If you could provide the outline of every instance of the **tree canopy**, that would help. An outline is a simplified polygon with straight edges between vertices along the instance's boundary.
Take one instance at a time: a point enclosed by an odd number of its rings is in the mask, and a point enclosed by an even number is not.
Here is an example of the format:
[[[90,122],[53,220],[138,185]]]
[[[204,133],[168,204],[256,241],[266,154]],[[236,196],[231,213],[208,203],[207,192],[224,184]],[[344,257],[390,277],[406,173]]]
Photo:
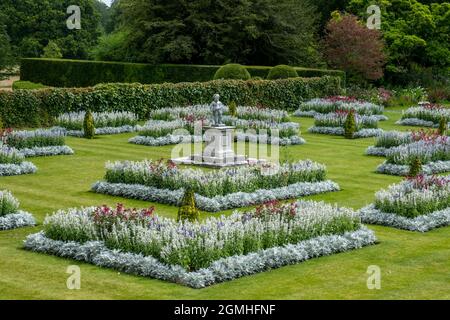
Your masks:
[[[423,4],[415,0],[381,0],[379,3],[381,10],[381,30],[386,44],[388,59],[386,67],[386,71],[392,75],[396,75],[407,74],[413,66],[432,67],[444,69],[450,67],[450,3],[433,3],[429,5]],[[367,17],[366,8],[373,2],[370,0],[351,0],[347,9],[361,17]]]
[[[0,11],[6,26],[6,31],[10,38],[13,51],[17,56],[24,57],[38,57],[42,55],[44,49],[50,41],[54,41],[61,49],[62,53],[65,58],[86,58],[90,48],[95,45],[100,33],[99,25],[101,17],[94,6],[94,0],[77,0],[76,3],[81,9],[81,30],[69,30],[66,25],[66,21],[69,16],[66,12],[68,6],[75,4],[70,0],[61,0],[57,1],[49,0],[2,0],[0,3]]]
[[[221,64],[230,62],[271,65],[281,63],[312,66],[320,62],[317,44],[317,17],[314,5],[308,0],[223,0],[219,1],[203,0],[196,1],[178,0],[120,0],[117,7],[120,12],[120,30],[129,32],[125,46],[128,50],[128,56],[125,60],[155,63],[166,62],[181,63]]]

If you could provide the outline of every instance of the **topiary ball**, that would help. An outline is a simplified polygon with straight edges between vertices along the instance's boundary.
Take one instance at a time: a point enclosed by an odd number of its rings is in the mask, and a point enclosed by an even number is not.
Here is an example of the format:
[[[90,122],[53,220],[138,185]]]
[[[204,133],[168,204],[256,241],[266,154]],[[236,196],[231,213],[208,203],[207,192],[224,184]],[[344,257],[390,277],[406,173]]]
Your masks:
[[[267,77],[268,80],[283,79],[299,77],[297,72],[293,67],[286,65],[279,65],[272,68],[271,69],[268,74]]]
[[[250,80],[251,76],[247,69],[241,65],[239,64],[228,64],[219,68],[216,72],[214,76],[214,80],[223,79]]]

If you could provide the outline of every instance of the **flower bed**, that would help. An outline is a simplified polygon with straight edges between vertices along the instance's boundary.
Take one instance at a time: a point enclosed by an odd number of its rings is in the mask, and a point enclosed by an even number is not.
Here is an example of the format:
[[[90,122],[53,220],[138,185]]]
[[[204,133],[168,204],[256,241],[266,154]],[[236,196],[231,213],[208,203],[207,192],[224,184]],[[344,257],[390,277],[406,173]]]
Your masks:
[[[385,156],[388,150],[394,147],[400,146],[401,145],[408,144],[412,142],[412,133],[408,132],[392,131],[388,131],[380,134],[376,139],[374,146],[369,146],[366,151],[367,156],[368,155],[381,156]]]
[[[426,140],[421,140],[396,147],[389,148],[386,152],[386,161],[377,168],[377,172],[398,175],[407,175],[409,171],[409,167],[415,159],[419,159],[423,167],[423,172],[429,174],[445,172],[450,171],[450,139],[446,136],[440,136],[436,136]]]
[[[5,146],[0,147],[0,176],[10,176],[17,175],[28,174],[36,172],[37,168],[30,162],[24,161],[24,155],[16,149]]]
[[[436,142],[445,142],[448,138],[442,138],[438,132],[431,130],[427,131],[421,128],[419,131],[406,132],[394,131],[383,132],[382,134],[378,136],[375,142],[375,146],[369,146],[366,152],[367,155],[386,156],[387,152],[393,148],[398,146],[405,145],[415,142],[421,141]]]
[[[286,199],[319,193],[339,190],[339,186],[334,182],[325,180],[326,174],[325,166],[308,160],[289,164],[284,164],[269,174],[265,173],[271,170],[263,165],[259,165],[211,171],[205,171],[198,169],[180,169],[171,162],[166,163],[149,161],[135,162],[127,161],[123,162],[107,163],[106,168],[105,182],[98,182],[91,187],[95,192],[176,205],[180,203],[184,189],[189,188],[195,192],[198,205],[200,209],[213,212],[239,207],[252,205],[275,199]]]
[[[308,129],[308,132],[313,133],[325,134],[332,135],[344,135],[344,125],[347,118],[348,112],[346,111],[337,111],[339,112],[324,114],[318,114],[314,116],[315,121],[314,126]],[[382,129],[378,129],[378,118],[374,116],[362,116],[357,114],[355,115],[356,129],[357,130],[354,134],[353,138],[363,138],[376,136],[380,135],[383,131]]]
[[[403,112],[401,119],[395,123],[402,125],[415,126],[438,127],[440,122],[442,118],[446,119],[448,123],[450,120],[450,109],[444,107],[439,105],[427,103],[416,107],[412,107]]]
[[[93,113],[95,132],[96,135],[104,135],[117,134],[131,132],[135,132],[138,122],[138,118],[134,113],[128,112],[107,112],[97,113]],[[56,125],[61,128],[64,128],[67,135],[76,137],[80,137],[84,136],[83,127],[85,112],[72,112],[60,115],[56,120]]]
[[[0,230],[6,230],[13,229],[26,226],[32,226],[36,224],[34,219],[32,215],[24,211],[19,210],[19,202],[9,191],[3,190],[5,191],[0,191]]]
[[[194,106],[178,107],[170,108],[164,108],[155,110],[150,113],[150,118],[154,120],[172,121],[189,117],[192,117],[196,119],[208,119],[212,113],[209,105],[196,105]],[[289,117],[287,111],[271,109],[259,106],[252,107],[246,106],[237,106],[236,111],[236,117],[240,119],[253,120],[260,120],[280,123],[281,122],[289,122]],[[226,117],[230,117],[229,109],[225,106],[224,115]]]
[[[354,110],[358,115],[373,116],[380,121],[387,120],[387,117],[383,115],[384,107],[382,106],[371,103],[358,100],[352,97],[344,97],[336,96],[322,99],[318,98],[300,104],[300,107],[294,112],[294,116],[303,117],[315,117],[315,115],[333,113],[339,111],[347,111]]]
[[[40,129],[32,131],[14,131],[10,129],[3,131],[0,135],[2,138],[2,143],[12,148],[16,149],[26,157],[61,155],[70,155],[75,152],[69,147],[65,145],[65,134],[64,130],[54,129]]]
[[[143,145],[154,146],[160,146],[164,145],[190,141],[198,141],[205,138],[199,135],[195,137],[194,126],[196,122],[200,122],[202,126],[209,125],[210,109],[209,105],[199,105],[186,107],[168,108],[152,111],[150,120],[143,126],[137,126],[138,136],[131,138],[129,142]],[[270,144],[296,145],[305,143],[305,140],[299,137],[300,132],[298,123],[288,122],[288,115],[286,111],[275,110],[259,107],[241,107],[237,107],[236,117],[229,115],[226,108],[223,120],[225,125],[236,127],[238,131],[247,131],[239,134],[240,139],[235,136],[236,140],[255,142],[263,141]],[[276,134],[272,130],[277,130]],[[265,139],[268,134],[269,138]]]
[[[386,225],[408,230],[424,232],[438,227],[450,225],[450,181],[449,176],[445,177],[438,177],[432,176],[420,175],[414,178],[409,178],[398,184],[392,185],[386,190],[381,190],[375,194],[375,203],[361,210],[361,216],[363,221],[368,223]]]
[[[195,288],[199,288],[290,264],[294,264],[311,258],[362,247],[376,242],[373,232],[363,227],[358,216],[352,210],[310,201],[281,205],[273,202],[249,211],[241,213],[236,212],[227,217],[209,218],[203,222],[177,222],[173,220],[156,216],[152,211],[131,213],[120,206],[115,210],[104,207],[100,208],[72,209],[67,212],[61,211],[45,219],[43,232],[29,236],[24,244],[26,249],[82,260],[101,266],[113,268],[131,273],[174,282]]]

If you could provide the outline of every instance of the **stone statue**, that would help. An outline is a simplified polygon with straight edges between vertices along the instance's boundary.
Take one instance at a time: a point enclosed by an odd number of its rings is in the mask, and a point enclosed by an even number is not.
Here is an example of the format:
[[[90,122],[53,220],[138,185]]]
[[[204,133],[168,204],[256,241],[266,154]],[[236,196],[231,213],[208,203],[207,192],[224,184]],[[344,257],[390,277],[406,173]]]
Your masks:
[[[213,117],[212,118],[212,126],[224,126],[223,122],[222,124],[222,119],[223,111],[225,107],[219,99],[220,99],[220,95],[216,93],[213,97],[213,101],[210,106]]]

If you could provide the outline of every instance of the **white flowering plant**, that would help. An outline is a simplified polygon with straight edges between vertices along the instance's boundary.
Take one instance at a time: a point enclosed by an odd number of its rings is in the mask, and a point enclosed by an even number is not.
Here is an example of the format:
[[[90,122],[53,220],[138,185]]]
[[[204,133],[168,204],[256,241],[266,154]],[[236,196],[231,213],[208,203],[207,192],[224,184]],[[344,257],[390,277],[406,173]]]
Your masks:
[[[0,230],[7,230],[26,226],[35,225],[35,221],[32,215],[26,212],[19,210],[19,201],[14,197],[10,191],[5,190],[1,191],[0,189]]]
[[[17,165],[21,164],[24,160],[24,155],[16,149],[8,146],[1,146],[0,149],[0,164],[13,164]]]
[[[431,162],[444,161],[450,161],[450,139],[446,136],[436,136],[426,140],[421,140],[389,149],[386,153],[386,163],[400,165],[410,165],[415,159],[419,159],[423,165]]]

